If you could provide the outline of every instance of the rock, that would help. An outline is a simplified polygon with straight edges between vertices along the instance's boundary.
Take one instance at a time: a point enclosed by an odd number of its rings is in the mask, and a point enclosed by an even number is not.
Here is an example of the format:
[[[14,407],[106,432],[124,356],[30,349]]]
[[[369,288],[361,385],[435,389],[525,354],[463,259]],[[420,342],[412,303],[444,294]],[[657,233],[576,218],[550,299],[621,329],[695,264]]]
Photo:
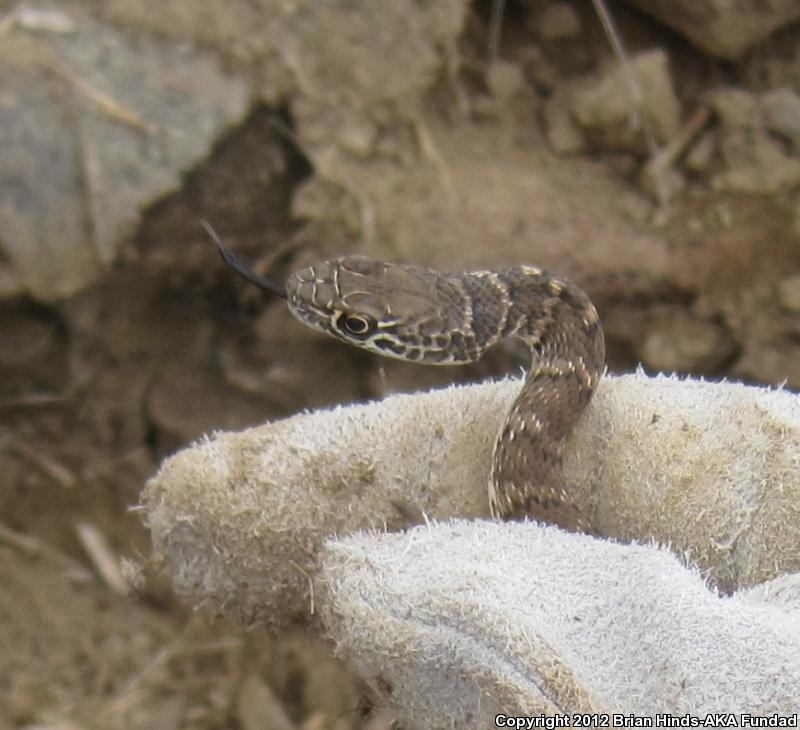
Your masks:
[[[642,169],[639,179],[643,189],[656,201],[667,201],[673,199],[685,186],[686,180],[679,171],[671,167],[645,165]]]
[[[544,113],[545,127],[547,139],[553,151],[559,154],[573,154],[583,149],[585,145],[585,139],[580,129],[573,120],[566,105],[564,95],[557,94],[544,106]]]
[[[782,192],[800,183],[800,162],[786,156],[778,145],[764,135],[751,141],[749,155],[744,155],[727,169],[713,178],[712,183],[716,189],[731,192],[739,192],[755,194],[765,194]]]
[[[499,100],[504,101],[513,97],[521,90],[525,83],[525,79],[522,71],[517,64],[512,63],[500,60],[495,60],[489,67],[486,76],[486,82],[493,96]]]
[[[20,305],[4,305],[0,310],[0,379],[0,395],[12,395],[11,384],[25,382],[27,387],[33,390],[42,388],[55,390],[62,387],[66,378],[66,366],[63,339],[57,318],[44,311]]]
[[[535,26],[539,37],[546,41],[555,41],[575,38],[581,32],[580,19],[571,5],[565,2],[555,2],[546,5],[536,19]]]
[[[748,48],[766,38],[770,33],[800,17],[800,4],[795,0],[689,0],[627,0],[632,4],[679,32],[700,49],[711,55],[731,60],[741,57]]]
[[[553,92],[561,82],[561,75],[558,68],[547,58],[541,48],[535,45],[528,45],[521,48],[518,53],[518,57],[526,73],[540,91],[547,92]]]
[[[494,97],[484,94],[476,94],[470,100],[470,114],[475,119],[483,119],[496,120],[500,118],[503,108]]]
[[[209,374],[208,369],[196,369],[190,372],[183,366],[176,362],[174,367],[165,367],[153,382],[146,395],[145,409],[148,421],[157,427],[165,444],[182,444],[198,438],[216,428],[238,428],[263,420],[264,412],[256,399],[227,386]]]
[[[711,101],[714,110],[723,124],[730,127],[760,126],[761,114],[757,95],[737,88],[729,88],[720,90],[713,94]]]
[[[800,147],[800,96],[789,88],[781,88],[764,93],[761,97],[765,126],[771,131],[790,141],[796,147]]]
[[[648,154],[642,123],[635,129],[631,123],[634,112],[634,103],[631,89],[623,68],[618,64],[606,69],[599,78],[595,77],[580,81],[571,94],[570,105],[573,117],[591,140],[601,147],[609,149],[634,151],[642,154]],[[680,105],[676,96],[668,66],[668,57],[661,49],[635,55],[631,60],[631,67],[638,80],[642,93],[641,105],[659,142],[666,142],[678,132],[680,117]]]
[[[786,278],[781,281],[779,285],[779,298],[781,306],[785,309],[792,312],[800,313],[800,275],[795,275]]]
[[[715,150],[715,138],[712,132],[707,132],[699,137],[699,139],[693,144],[685,158],[685,166],[691,172],[700,175],[705,175],[709,170]]]
[[[241,120],[248,109],[248,83],[242,76],[224,69],[220,57],[198,45],[117,29],[71,6],[61,20],[72,23],[72,32],[47,33],[35,38],[19,29],[8,30],[0,51],[0,155],[4,172],[0,184],[0,256],[10,263],[0,282],[0,290],[12,293],[23,290],[38,301],[54,301],[72,295],[103,276],[139,218],[140,210],[181,185],[182,174],[205,158],[214,139],[223,130]],[[42,68],[59,70],[43,74]]]
[[[728,358],[734,350],[735,344],[718,325],[696,317],[682,309],[665,308],[654,311],[645,338],[640,344],[637,353],[644,364],[655,370],[663,372],[711,372]]]
[[[758,194],[780,192],[800,182],[800,161],[787,155],[780,144],[768,135],[766,125],[767,107],[776,118],[780,118],[777,112],[786,110],[791,106],[784,101],[773,99],[765,103],[762,97],[739,89],[725,89],[717,92],[712,99],[712,105],[720,122],[719,147],[725,169],[712,178],[712,184],[720,190]]]
[[[250,674],[244,680],[241,687],[236,708],[236,715],[242,730],[295,730],[296,726],[290,719],[284,707],[269,686],[257,674]]]
[[[361,119],[343,127],[339,139],[343,148],[357,157],[364,159],[368,159],[374,152],[377,136],[377,131],[374,125],[365,119]]]
[[[795,347],[788,347],[784,344],[767,345],[757,350],[749,349],[738,359],[731,372],[734,377],[759,382],[775,384],[783,384],[788,388],[796,391],[800,386],[800,348]]]

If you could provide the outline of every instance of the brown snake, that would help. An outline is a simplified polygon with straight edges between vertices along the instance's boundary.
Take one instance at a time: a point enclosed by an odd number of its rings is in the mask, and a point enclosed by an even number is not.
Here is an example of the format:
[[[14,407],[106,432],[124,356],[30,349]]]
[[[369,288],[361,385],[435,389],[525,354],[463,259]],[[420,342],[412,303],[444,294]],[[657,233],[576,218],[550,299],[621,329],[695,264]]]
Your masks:
[[[505,518],[532,517],[571,530],[592,531],[571,497],[561,470],[561,450],[594,392],[605,367],[604,337],[597,311],[587,296],[574,284],[535,267],[516,266],[458,273],[444,273],[416,266],[385,263],[358,256],[348,256],[310,266],[289,275],[284,289],[247,269],[222,243],[210,227],[204,223],[227,263],[249,281],[286,299],[291,312],[302,322],[346,342],[389,357],[439,366],[477,361],[490,346],[507,337],[517,337],[532,349],[533,363],[494,444],[489,486],[491,514]]]

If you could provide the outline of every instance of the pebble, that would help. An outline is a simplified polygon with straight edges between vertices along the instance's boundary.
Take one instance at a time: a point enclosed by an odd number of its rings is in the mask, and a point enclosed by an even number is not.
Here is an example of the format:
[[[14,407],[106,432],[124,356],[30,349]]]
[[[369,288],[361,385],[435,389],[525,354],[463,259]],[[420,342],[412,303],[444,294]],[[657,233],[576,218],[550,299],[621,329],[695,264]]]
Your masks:
[[[730,60],[738,59],[753,45],[764,41],[770,33],[800,18],[800,3],[793,0],[628,0],[659,21],[673,28],[702,50],[711,55]]]
[[[779,285],[779,300],[782,307],[791,312],[800,313],[800,275],[793,275],[782,280]]]
[[[734,345],[717,325],[684,312],[670,312],[665,310],[656,316],[647,333],[637,350],[642,361],[650,368],[663,372],[700,371],[713,369],[729,355]]]
[[[791,130],[791,121],[783,118],[793,105],[790,95],[782,94],[778,96],[767,94],[761,96],[738,89],[723,89],[713,95],[712,104],[720,122],[718,134],[718,148],[725,168],[712,178],[712,186],[719,190],[755,194],[772,194],[791,189],[800,182],[800,160],[787,154],[783,144],[768,133],[770,115],[774,124],[784,123],[783,130]]]
[[[536,30],[541,40],[553,41],[573,39],[580,34],[581,27],[580,18],[572,6],[566,2],[554,2],[546,6],[536,19]]]
[[[570,106],[573,117],[597,145],[605,149],[618,149],[647,154],[648,150],[641,129],[631,129],[631,119],[633,104],[630,87],[623,69],[616,63],[606,68],[599,77],[595,76],[582,80],[571,93]],[[639,81],[642,92],[641,104],[643,113],[647,115],[658,141],[665,142],[673,138],[678,132],[680,121],[680,104],[674,90],[667,54],[660,49],[639,54],[631,58],[630,64]]]
[[[557,67],[547,58],[542,49],[535,45],[528,45],[521,48],[518,52],[519,59],[527,75],[539,90],[547,92],[552,92],[556,90],[561,82],[561,76]]]
[[[501,101],[510,99],[518,93],[523,87],[525,83],[525,78],[521,69],[517,64],[495,59],[488,68],[486,76],[486,82],[493,96]]]
[[[781,88],[764,93],[761,98],[765,126],[771,131],[791,141],[795,146],[800,147],[800,96],[788,88]]]
[[[715,138],[713,132],[707,132],[699,137],[690,149],[685,159],[685,166],[689,171],[699,175],[704,175],[709,172],[711,164],[715,151]]]
[[[568,108],[565,104],[565,99],[560,95],[556,95],[545,105],[544,110],[545,131],[548,142],[552,150],[558,154],[566,155],[578,153],[585,147],[585,139],[580,129],[572,119]]]

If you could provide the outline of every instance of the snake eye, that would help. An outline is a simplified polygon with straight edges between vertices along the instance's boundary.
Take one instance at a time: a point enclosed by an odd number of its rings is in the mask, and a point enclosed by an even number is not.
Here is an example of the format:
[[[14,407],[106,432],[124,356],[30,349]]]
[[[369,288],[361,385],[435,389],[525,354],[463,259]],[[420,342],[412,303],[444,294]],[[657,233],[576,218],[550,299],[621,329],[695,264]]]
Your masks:
[[[370,319],[362,315],[347,315],[339,319],[340,327],[347,333],[356,336],[367,336],[374,328],[374,322]]]

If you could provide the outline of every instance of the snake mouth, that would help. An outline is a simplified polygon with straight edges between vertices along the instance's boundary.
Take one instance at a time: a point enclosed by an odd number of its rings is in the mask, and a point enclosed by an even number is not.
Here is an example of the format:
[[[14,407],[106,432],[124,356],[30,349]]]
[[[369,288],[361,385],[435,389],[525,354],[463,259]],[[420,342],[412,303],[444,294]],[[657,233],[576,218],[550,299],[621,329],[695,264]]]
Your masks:
[[[290,311],[298,320],[315,329],[328,331],[324,324],[331,314],[316,305],[313,296],[315,285],[313,270],[309,269],[303,269],[290,275],[286,280],[285,284],[287,304]]]
[[[314,307],[307,302],[294,297],[290,293],[287,297],[287,304],[290,312],[299,321],[315,330],[324,332],[336,336],[340,336],[336,329],[330,325],[330,317],[327,313]]]

